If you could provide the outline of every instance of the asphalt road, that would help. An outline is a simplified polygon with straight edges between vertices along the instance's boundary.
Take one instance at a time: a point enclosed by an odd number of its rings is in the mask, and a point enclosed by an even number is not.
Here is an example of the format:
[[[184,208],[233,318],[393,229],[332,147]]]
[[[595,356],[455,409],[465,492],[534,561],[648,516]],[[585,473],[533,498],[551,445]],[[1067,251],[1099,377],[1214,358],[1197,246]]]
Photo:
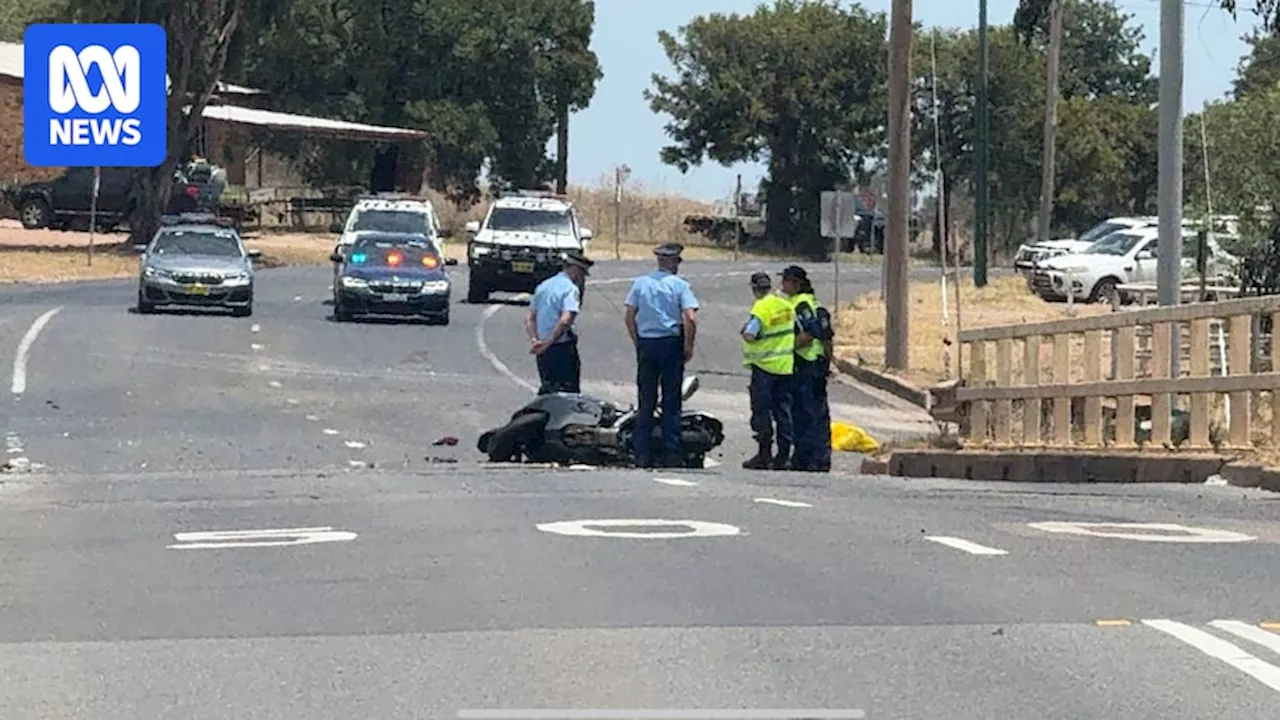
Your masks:
[[[1280,638],[1274,572],[1280,565],[1280,503],[1263,493],[1205,486],[1035,486],[862,477],[850,457],[830,476],[744,472],[746,400],[735,345],[751,266],[689,262],[687,270],[704,305],[698,405],[726,417],[732,435],[718,466],[696,471],[554,470],[485,465],[473,448],[476,434],[501,421],[527,397],[535,372],[519,331],[520,307],[455,305],[451,326],[330,321],[327,270],[262,272],[255,316],[133,315],[128,281],[0,290],[0,360],[11,391],[0,422],[12,471],[0,477],[0,718],[449,718],[463,708],[860,708],[868,718],[1202,718],[1253,720],[1274,717],[1280,704]],[[588,389],[629,400],[630,363],[619,315],[625,280],[644,265],[601,263],[581,321]],[[917,412],[853,386],[836,389],[835,416],[859,423],[880,438],[921,430]],[[876,286],[877,268],[842,268],[842,298]],[[294,529],[230,538],[199,532]],[[1209,529],[1197,539],[1157,523]],[[1143,523],[1102,531],[1073,523]],[[830,299],[830,276],[821,274],[818,293]],[[574,523],[616,519],[618,527]]]

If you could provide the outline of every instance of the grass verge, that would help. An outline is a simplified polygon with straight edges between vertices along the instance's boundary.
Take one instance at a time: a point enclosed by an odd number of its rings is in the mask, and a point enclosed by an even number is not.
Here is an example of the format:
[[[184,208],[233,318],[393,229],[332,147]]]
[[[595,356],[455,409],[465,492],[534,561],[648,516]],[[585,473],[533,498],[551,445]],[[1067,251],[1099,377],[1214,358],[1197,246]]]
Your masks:
[[[949,325],[944,329],[940,282],[914,282],[909,289],[909,310],[908,371],[896,374],[918,387],[926,388],[955,376],[958,355],[955,342],[957,319],[954,286],[948,283],[947,302]],[[1066,304],[1045,302],[1030,292],[1023,278],[1015,275],[992,279],[984,289],[962,280],[959,318],[965,329],[1057,320],[1068,317],[1068,310],[1078,317],[1111,312],[1106,304]],[[836,338],[836,354],[846,360],[876,369],[884,369],[885,307],[877,292],[865,295],[840,308]]]

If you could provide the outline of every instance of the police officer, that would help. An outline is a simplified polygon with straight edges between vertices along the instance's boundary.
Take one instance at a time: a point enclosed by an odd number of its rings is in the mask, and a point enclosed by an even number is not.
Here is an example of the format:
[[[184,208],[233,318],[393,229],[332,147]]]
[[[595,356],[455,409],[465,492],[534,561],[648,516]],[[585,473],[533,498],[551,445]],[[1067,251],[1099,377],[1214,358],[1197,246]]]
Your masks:
[[[795,344],[795,313],[790,300],[771,292],[772,284],[768,273],[754,273],[751,278],[751,288],[755,298],[748,321],[742,329],[744,366],[751,367],[750,385],[751,424],[758,446],[757,454],[743,463],[745,469],[786,469],[794,441],[791,408]],[[773,455],[773,441],[776,434],[777,453]]]
[[[788,296],[796,313],[795,380],[793,399],[793,413],[795,437],[795,455],[791,460],[790,469],[825,473],[830,470],[830,419],[827,395],[827,383],[833,335],[828,312],[817,301],[806,272],[802,267],[792,265],[782,272],[783,292]]]
[[[680,418],[682,407],[681,389],[685,365],[692,358],[695,344],[698,302],[686,280],[678,276],[683,245],[670,243],[655,248],[658,269],[635,280],[626,298],[625,325],[636,350],[638,399],[633,448],[637,462],[642,467],[675,467],[681,464]],[[660,448],[653,448],[652,439],[655,422],[654,414],[661,392],[662,444]]]
[[[571,251],[566,254],[562,271],[540,283],[535,290],[526,319],[526,330],[531,344],[530,353],[535,355],[540,381],[539,395],[558,392],[579,393],[581,366],[574,323],[580,310],[581,291],[593,262],[577,251]]]

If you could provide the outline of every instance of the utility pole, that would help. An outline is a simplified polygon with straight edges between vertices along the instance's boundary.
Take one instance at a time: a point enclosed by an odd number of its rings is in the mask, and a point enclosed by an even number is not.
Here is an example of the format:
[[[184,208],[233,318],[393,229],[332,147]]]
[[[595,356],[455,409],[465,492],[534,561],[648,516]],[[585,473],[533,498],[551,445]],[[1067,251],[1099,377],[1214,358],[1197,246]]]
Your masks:
[[[974,283],[976,287],[985,287],[987,283],[987,271],[989,195],[988,149],[989,141],[989,49],[988,26],[988,0],[979,0],[979,20],[978,29],[979,51],[979,77],[977,95],[976,179],[974,257]]]
[[[910,168],[910,134],[911,62],[913,37],[912,0],[892,0],[889,52],[889,179],[885,253],[885,361],[888,368],[902,371],[908,369],[909,306],[907,274],[910,202],[909,172]]]
[[[1046,99],[1042,158],[1042,182],[1037,231],[1037,240],[1041,242],[1050,240],[1050,229],[1054,199],[1056,172],[1056,133],[1057,107],[1059,99],[1060,61],[1063,28],[1064,0],[1051,0],[1050,6],[1051,20],[1047,58]]]
[[[1182,0],[1161,0],[1159,59],[1160,67],[1158,107],[1159,119],[1158,144],[1158,218],[1157,294],[1159,305],[1176,305],[1180,302],[1183,157],[1182,99],[1184,79],[1184,8]]]

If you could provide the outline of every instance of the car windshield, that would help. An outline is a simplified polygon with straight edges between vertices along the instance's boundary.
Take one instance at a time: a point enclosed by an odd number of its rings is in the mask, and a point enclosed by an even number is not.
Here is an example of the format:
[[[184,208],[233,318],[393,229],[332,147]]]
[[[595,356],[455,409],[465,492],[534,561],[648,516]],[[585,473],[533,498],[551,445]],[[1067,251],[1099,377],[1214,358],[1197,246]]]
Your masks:
[[[1120,230],[1127,229],[1129,226],[1125,224],[1105,221],[1096,225],[1080,236],[1079,241],[1093,243]]]
[[[427,234],[431,231],[427,213],[418,211],[371,209],[359,211],[352,226],[351,231],[371,231],[415,233]]]
[[[1146,239],[1146,235],[1127,232],[1115,232],[1098,240],[1086,249],[1085,253],[1121,256],[1125,255],[1129,252],[1140,242]]]
[[[444,264],[434,248],[424,241],[396,240],[381,238],[366,238],[355,243],[350,254],[350,264],[365,267],[424,267],[435,270]]]
[[[543,233],[559,235],[573,235],[572,215],[569,211],[540,210],[512,207],[495,207],[490,215],[488,222],[488,229],[497,231]]]
[[[157,255],[191,255],[237,257],[242,255],[241,247],[233,234],[223,232],[176,230],[162,232],[154,241],[151,252]]]

